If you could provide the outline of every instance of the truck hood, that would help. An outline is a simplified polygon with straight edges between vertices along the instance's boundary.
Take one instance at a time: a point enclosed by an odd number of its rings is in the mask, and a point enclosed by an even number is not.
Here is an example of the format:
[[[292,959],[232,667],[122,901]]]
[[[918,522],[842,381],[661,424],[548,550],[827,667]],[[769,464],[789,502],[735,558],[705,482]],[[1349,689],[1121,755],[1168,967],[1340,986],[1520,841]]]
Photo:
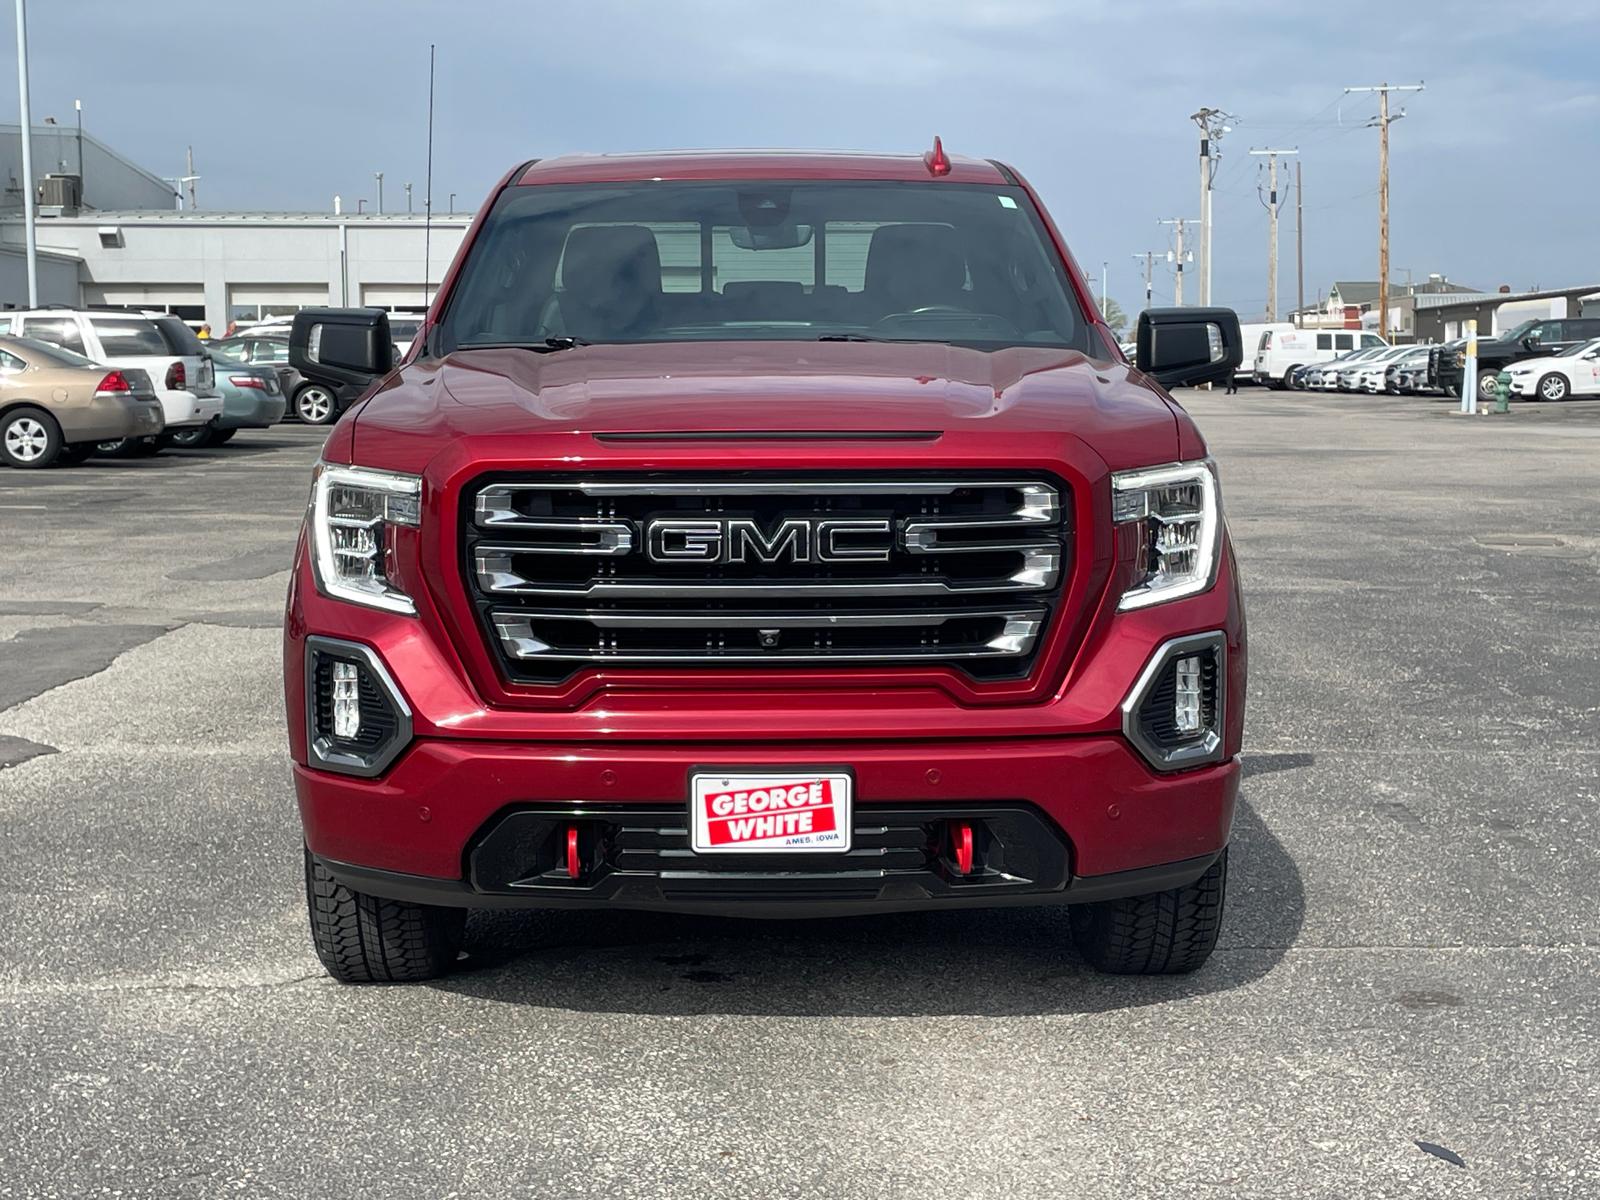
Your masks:
[[[514,348],[465,351],[404,366],[355,413],[354,461],[399,470],[420,471],[441,448],[460,438],[633,433],[824,433],[915,432],[945,435],[1038,433],[1075,435],[1112,468],[1178,459],[1183,415],[1156,386],[1125,364],[1096,362],[1071,349],[1023,347],[987,352],[939,344],[724,342],[594,346],[543,354]]]

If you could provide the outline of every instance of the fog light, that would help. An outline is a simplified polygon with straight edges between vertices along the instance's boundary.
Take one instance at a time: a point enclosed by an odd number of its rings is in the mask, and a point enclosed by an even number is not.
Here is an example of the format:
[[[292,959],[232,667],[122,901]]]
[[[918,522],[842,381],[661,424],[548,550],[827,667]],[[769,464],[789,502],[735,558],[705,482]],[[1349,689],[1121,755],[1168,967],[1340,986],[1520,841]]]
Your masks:
[[[1174,721],[1177,731],[1182,734],[1198,733],[1202,728],[1202,690],[1201,661],[1199,655],[1179,658],[1176,663],[1176,682],[1174,708]]]
[[[354,663],[335,661],[332,667],[333,735],[341,740],[353,740],[359,735],[361,724],[358,668]]]

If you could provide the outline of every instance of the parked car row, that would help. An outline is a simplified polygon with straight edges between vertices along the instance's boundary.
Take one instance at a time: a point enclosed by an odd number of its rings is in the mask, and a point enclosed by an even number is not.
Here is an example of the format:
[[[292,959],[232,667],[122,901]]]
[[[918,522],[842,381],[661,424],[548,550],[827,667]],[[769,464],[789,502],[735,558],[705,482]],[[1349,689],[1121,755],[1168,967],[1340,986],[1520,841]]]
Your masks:
[[[1498,373],[1524,361],[1561,356],[1600,337],[1600,318],[1542,318],[1525,322],[1492,338],[1479,338],[1477,352],[1479,400],[1494,399]],[[1430,381],[1448,395],[1459,395],[1465,367],[1466,340],[1458,339],[1435,348],[1430,364]],[[1574,380],[1564,375],[1569,390],[1559,395],[1540,396],[1545,399],[1565,399],[1572,391]]]
[[[361,388],[308,380],[289,364],[288,349],[290,324],[274,322],[255,325],[234,336],[210,341],[206,346],[218,363],[257,366],[272,370],[278,377],[280,390],[286,399],[288,413],[300,422],[311,425],[331,425],[360,394]],[[395,346],[395,362],[399,360],[420,329],[422,317],[390,314],[390,328]]]
[[[1465,363],[1466,341],[1390,346],[1373,333],[1283,329],[1272,327],[1261,334],[1256,354],[1255,381],[1275,387],[1301,390],[1400,395],[1458,395]],[[1509,372],[1513,396],[1554,402],[1576,396],[1600,395],[1600,318],[1529,321],[1494,339],[1479,339],[1477,384],[1480,400],[1494,399],[1500,372]]]
[[[53,307],[0,313],[0,462],[19,467],[70,465],[96,454],[125,457],[153,454],[173,445],[190,448],[227,442],[239,429],[270,428],[283,418],[286,403],[277,371],[229,363],[220,374],[211,351],[180,318],[166,314]]]

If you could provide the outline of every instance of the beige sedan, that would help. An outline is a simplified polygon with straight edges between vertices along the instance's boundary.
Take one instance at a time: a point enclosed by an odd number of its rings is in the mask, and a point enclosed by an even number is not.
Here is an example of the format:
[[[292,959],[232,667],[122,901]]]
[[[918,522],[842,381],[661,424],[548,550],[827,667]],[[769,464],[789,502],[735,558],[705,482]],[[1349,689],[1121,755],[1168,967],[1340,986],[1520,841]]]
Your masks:
[[[85,461],[100,442],[162,433],[164,426],[161,404],[145,371],[134,368],[108,368],[76,353],[27,338],[0,336],[0,462],[13,467],[34,468]]]

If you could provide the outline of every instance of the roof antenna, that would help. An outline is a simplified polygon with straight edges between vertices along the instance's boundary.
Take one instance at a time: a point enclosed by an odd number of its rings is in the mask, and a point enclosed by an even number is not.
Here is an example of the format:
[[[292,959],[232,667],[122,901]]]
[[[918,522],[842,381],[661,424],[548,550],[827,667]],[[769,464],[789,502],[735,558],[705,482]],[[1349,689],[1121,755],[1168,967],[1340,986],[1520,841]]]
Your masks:
[[[950,174],[953,165],[943,149],[941,138],[935,136],[933,150],[924,153],[923,160],[930,173],[936,176],[944,176]]]

